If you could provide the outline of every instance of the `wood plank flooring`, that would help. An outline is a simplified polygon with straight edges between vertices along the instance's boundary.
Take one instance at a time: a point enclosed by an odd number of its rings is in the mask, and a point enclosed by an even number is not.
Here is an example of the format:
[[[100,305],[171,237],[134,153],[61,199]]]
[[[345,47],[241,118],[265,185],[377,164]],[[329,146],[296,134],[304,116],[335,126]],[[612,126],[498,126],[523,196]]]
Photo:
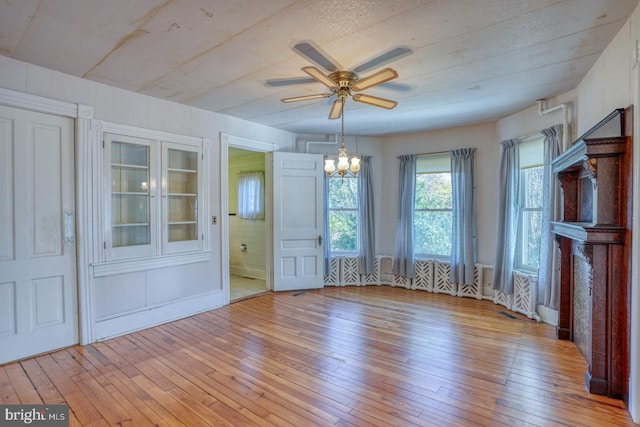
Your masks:
[[[572,343],[555,340],[553,327],[518,316],[510,318],[501,306],[488,302],[383,286],[328,288],[315,291],[275,293],[246,300],[189,318],[87,346],[77,346],[0,367],[0,403],[69,404],[71,426],[253,426],[556,426],[633,426],[629,413],[621,402],[586,393],[583,380],[587,365]]]

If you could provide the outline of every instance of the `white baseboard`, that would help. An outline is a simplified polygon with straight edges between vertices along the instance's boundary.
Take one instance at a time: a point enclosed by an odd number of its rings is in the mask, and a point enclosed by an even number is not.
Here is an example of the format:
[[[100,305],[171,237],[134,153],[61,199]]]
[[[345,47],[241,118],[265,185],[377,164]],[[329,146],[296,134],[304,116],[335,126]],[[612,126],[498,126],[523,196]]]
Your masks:
[[[558,311],[549,308],[542,305],[537,305],[537,312],[541,318],[543,322],[554,326],[558,326]]]
[[[216,308],[222,307],[223,303],[223,299],[222,290],[192,297],[149,309],[109,319],[96,322],[95,327],[95,337],[96,341],[100,341],[173,321]]]
[[[229,269],[231,274],[244,277],[248,277],[256,279],[266,280],[266,271],[239,266],[230,265]]]

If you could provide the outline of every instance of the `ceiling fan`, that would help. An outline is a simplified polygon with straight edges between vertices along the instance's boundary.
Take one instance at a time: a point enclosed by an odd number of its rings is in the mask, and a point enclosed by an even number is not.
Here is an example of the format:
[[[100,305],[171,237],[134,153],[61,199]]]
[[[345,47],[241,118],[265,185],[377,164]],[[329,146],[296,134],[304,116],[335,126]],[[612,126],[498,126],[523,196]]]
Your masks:
[[[384,53],[356,67],[351,71],[340,70],[338,66],[309,42],[299,42],[292,49],[329,72],[328,74],[324,72],[315,66],[306,66],[301,69],[313,79],[305,78],[270,80],[266,83],[271,86],[279,86],[315,82],[320,82],[328,88],[330,92],[286,98],[280,100],[285,103],[327,98],[337,95],[329,112],[329,119],[336,119],[341,117],[345,99],[350,98],[355,101],[387,109],[392,109],[397,105],[396,101],[365,94],[359,92],[390,81],[398,77],[398,73],[393,68],[385,68],[361,79],[357,74],[411,53],[411,49],[404,47],[398,47]]]

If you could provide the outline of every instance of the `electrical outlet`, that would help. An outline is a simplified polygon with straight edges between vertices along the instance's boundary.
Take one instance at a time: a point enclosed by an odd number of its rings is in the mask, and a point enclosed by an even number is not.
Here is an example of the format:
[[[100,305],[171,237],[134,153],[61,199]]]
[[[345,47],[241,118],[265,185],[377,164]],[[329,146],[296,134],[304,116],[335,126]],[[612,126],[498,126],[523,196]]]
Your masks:
[[[217,224],[217,216],[212,216],[211,222],[213,225]]]

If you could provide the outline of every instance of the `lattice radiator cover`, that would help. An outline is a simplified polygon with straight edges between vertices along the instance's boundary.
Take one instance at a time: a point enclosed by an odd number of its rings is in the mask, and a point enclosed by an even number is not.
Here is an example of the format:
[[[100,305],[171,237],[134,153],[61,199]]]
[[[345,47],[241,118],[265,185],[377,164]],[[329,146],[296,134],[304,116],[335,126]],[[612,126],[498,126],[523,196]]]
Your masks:
[[[476,264],[474,271],[474,284],[464,284],[450,283],[450,263],[431,260],[417,260],[415,266],[416,273],[414,278],[410,279],[406,277],[395,275],[391,272],[392,268],[393,258],[389,256],[380,255],[375,258],[374,272],[362,276],[359,272],[358,258],[351,256],[340,256],[331,258],[331,268],[329,274],[325,276],[325,286],[346,286],[388,285],[436,293],[445,293],[453,296],[474,298],[479,299],[488,298],[492,299],[494,303],[502,305],[508,309],[525,315],[540,322],[540,318],[536,312],[537,294],[537,288],[534,276],[514,271],[514,293],[510,296],[494,290],[491,296],[483,295],[483,288],[489,284],[484,283],[484,269],[493,267],[480,264]]]

